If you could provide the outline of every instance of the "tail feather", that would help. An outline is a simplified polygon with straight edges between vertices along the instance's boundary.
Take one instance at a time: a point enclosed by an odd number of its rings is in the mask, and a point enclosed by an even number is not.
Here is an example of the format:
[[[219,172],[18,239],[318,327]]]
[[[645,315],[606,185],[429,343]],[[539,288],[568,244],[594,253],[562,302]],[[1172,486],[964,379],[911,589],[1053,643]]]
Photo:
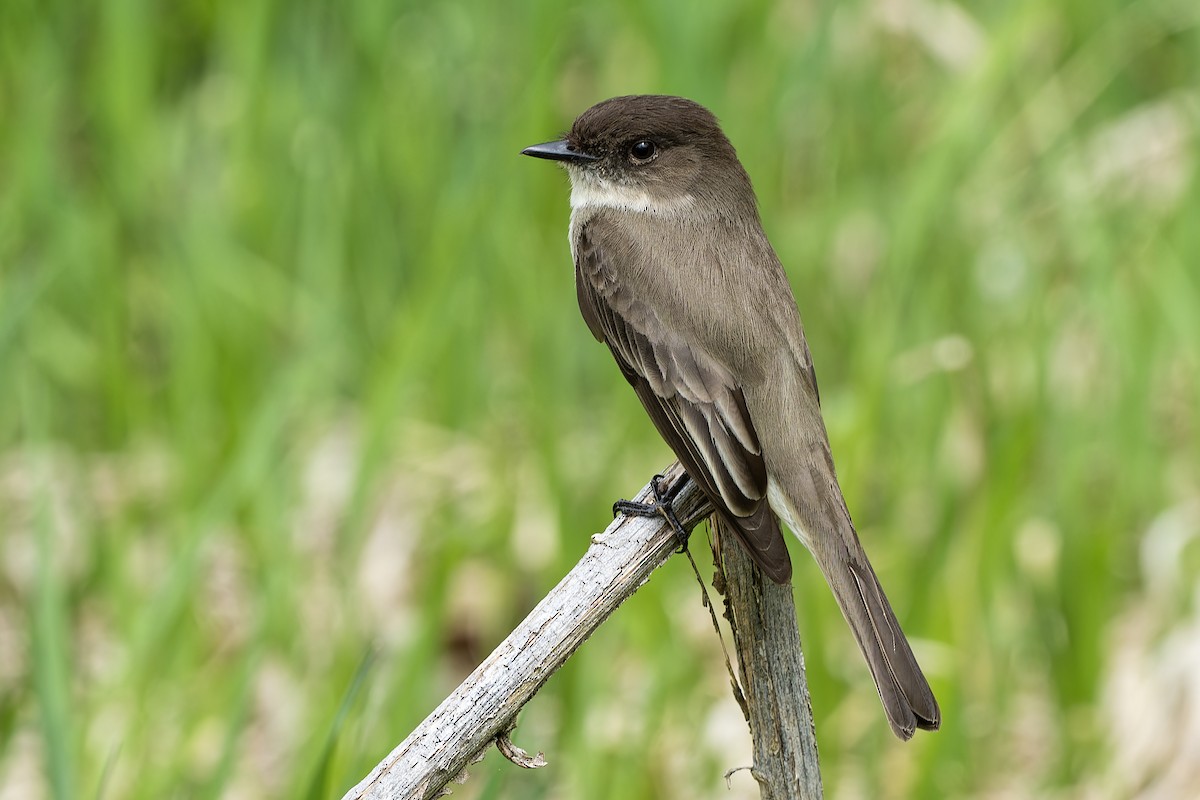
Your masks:
[[[891,726],[897,736],[905,740],[911,738],[915,729],[936,730],[940,724],[940,709],[877,578],[865,558],[861,561],[848,559],[840,564],[820,565],[866,659]]]
[[[916,729],[933,730],[939,729],[941,716],[937,702],[860,543],[832,471],[832,461],[825,450],[826,460],[809,463],[810,470],[789,481],[792,491],[789,495],[772,478],[767,489],[771,506],[815,558],[866,660],[892,729],[899,738],[906,740],[912,737]]]

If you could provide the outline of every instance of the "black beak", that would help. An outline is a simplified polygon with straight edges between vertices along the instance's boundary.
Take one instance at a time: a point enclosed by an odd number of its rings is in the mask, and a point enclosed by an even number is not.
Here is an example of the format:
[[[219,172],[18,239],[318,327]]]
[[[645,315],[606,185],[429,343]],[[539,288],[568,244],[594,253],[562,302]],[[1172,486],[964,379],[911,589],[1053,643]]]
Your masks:
[[[595,161],[600,157],[577,150],[564,139],[530,146],[522,150],[520,154],[539,158],[566,162],[581,163]]]

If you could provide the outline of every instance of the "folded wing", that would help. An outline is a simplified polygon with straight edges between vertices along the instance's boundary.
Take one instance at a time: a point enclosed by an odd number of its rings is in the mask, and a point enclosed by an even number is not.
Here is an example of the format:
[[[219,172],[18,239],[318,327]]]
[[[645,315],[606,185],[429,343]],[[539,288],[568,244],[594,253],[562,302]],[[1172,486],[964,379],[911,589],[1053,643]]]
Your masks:
[[[687,471],[726,520],[765,574],[780,584],[791,578],[791,563],[778,523],[767,502],[767,473],[758,437],[749,415],[742,390],[735,384],[731,371],[712,354],[664,324],[658,313],[615,277],[626,270],[614,269],[615,248],[606,248],[590,222],[579,229],[575,250],[577,295],[582,314],[594,336],[607,345],[659,431]]]

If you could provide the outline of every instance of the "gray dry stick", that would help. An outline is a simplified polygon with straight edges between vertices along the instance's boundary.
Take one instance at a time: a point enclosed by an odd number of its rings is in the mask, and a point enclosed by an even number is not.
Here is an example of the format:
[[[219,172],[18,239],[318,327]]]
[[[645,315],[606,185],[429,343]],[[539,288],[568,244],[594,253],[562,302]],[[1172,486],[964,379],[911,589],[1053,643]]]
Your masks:
[[[621,517],[615,520],[602,534],[596,535],[583,558],[488,658],[359,784],[344,795],[343,800],[425,800],[436,797],[490,744],[510,731],[519,711],[573,652],[668,559],[677,546],[674,534],[663,518]],[[684,529],[690,530],[711,511],[711,505],[690,480],[673,503]],[[664,473],[672,483],[684,474],[677,463]],[[646,501],[652,497],[649,485],[640,492],[637,500]],[[810,726],[794,731],[794,735],[812,737]]]
[[[823,796],[815,731],[791,585],[782,586],[767,580],[738,542],[735,535],[718,522],[714,536],[725,579],[726,614],[731,621],[754,747],[754,775],[759,781],[762,800],[819,800]]]

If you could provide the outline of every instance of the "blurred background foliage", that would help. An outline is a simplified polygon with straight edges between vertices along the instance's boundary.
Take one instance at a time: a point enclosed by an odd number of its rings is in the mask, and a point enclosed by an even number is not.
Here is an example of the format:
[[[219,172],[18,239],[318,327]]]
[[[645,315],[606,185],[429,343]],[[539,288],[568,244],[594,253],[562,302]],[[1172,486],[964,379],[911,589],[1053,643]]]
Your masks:
[[[553,137],[592,102],[621,93],[686,94],[716,111],[755,181],[765,225],[792,279],[815,357],[840,476],[866,545],[943,703],[944,730],[903,745],[892,738],[854,644],[816,570],[797,545],[795,586],[830,797],[1193,797],[1200,782],[1200,619],[1195,597],[1200,527],[1200,187],[1200,6],[1191,0],[955,2],[936,0],[615,4],[277,0],[81,3],[4,0],[0,23],[0,798],[339,797],[436,705],[564,573],[608,520],[608,507],[671,460],[622,379],[577,315],[566,239],[567,185],[559,170],[517,156],[521,147]],[[456,796],[575,798],[757,797],[749,774],[721,775],[749,761],[749,745],[689,569],[673,560],[558,673],[524,713],[517,743],[547,752],[551,766],[530,774],[490,754]]]

